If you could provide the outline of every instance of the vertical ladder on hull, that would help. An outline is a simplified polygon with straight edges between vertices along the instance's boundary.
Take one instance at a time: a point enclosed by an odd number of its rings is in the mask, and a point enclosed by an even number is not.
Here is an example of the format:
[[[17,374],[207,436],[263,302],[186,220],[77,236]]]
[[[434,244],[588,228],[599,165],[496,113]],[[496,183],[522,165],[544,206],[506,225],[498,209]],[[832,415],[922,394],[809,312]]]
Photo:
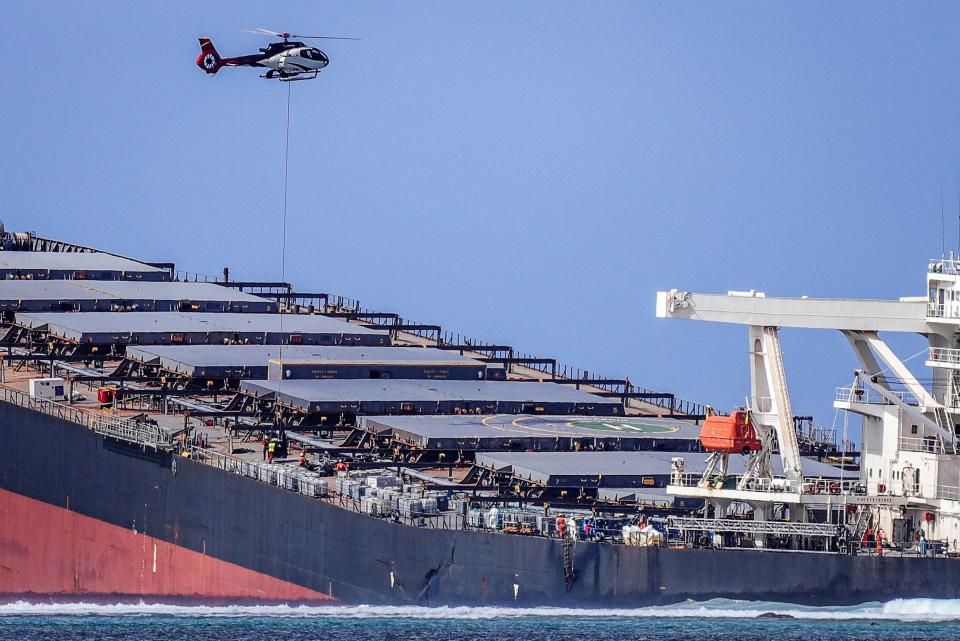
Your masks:
[[[573,567],[572,558],[572,543],[570,539],[566,537],[562,538],[563,556],[563,568],[565,588],[568,592],[570,591],[576,578],[576,571]]]

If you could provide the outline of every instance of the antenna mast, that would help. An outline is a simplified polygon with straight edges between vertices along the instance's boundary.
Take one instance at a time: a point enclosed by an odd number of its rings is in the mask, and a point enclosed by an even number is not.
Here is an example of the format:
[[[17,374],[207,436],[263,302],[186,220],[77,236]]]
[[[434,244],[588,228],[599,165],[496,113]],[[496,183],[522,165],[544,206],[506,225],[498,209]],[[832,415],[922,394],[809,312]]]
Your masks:
[[[941,179],[940,188],[940,202],[941,236],[941,260],[945,260],[945,226],[944,211],[943,190],[942,181]]]

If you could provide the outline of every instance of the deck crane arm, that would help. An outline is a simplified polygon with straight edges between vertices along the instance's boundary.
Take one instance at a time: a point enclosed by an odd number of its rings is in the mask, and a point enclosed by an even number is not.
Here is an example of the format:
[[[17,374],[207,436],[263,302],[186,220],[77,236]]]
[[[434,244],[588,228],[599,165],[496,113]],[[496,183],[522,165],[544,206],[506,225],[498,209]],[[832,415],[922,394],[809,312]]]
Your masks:
[[[798,489],[802,478],[802,466],[798,442],[794,425],[792,406],[787,385],[778,328],[767,326],[762,328],[762,341],[764,373],[771,399],[772,409],[776,420],[770,421],[770,412],[766,413],[767,418],[766,423],[772,422],[775,429],[785,476],[790,481],[796,483]],[[760,399],[754,399],[755,405]]]
[[[731,292],[724,295],[672,291],[657,293],[657,317],[675,318],[747,325],[749,329],[751,389],[750,409],[756,423],[763,429],[772,429],[776,434],[786,479],[798,489],[802,480],[802,466],[779,335],[779,327],[789,327],[843,330],[866,348],[876,350],[885,361],[892,358],[876,335],[876,331],[927,332],[925,302],[913,300],[857,300],[766,297],[762,292]],[[751,467],[760,476],[772,475],[768,461],[758,460]]]

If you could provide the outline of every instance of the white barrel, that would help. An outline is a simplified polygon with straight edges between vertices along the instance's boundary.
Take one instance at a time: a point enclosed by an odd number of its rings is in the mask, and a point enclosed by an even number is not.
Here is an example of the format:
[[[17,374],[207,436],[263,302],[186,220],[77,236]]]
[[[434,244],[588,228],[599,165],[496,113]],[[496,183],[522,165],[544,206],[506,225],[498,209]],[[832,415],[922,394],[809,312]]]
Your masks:
[[[260,468],[260,480],[272,484],[277,484],[277,475],[276,470],[269,466],[265,466],[261,465]]]

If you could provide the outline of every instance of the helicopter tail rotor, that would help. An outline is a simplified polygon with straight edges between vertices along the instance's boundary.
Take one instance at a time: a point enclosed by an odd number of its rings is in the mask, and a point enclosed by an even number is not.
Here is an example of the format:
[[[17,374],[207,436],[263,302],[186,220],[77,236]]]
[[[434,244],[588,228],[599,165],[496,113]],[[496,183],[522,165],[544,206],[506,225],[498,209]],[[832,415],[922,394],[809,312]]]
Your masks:
[[[199,40],[201,48],[201,52],[196,61],[197,66],[208,74],[216,74],[219,69],[224,66],[223,60],[210,39],[202,36]]]

